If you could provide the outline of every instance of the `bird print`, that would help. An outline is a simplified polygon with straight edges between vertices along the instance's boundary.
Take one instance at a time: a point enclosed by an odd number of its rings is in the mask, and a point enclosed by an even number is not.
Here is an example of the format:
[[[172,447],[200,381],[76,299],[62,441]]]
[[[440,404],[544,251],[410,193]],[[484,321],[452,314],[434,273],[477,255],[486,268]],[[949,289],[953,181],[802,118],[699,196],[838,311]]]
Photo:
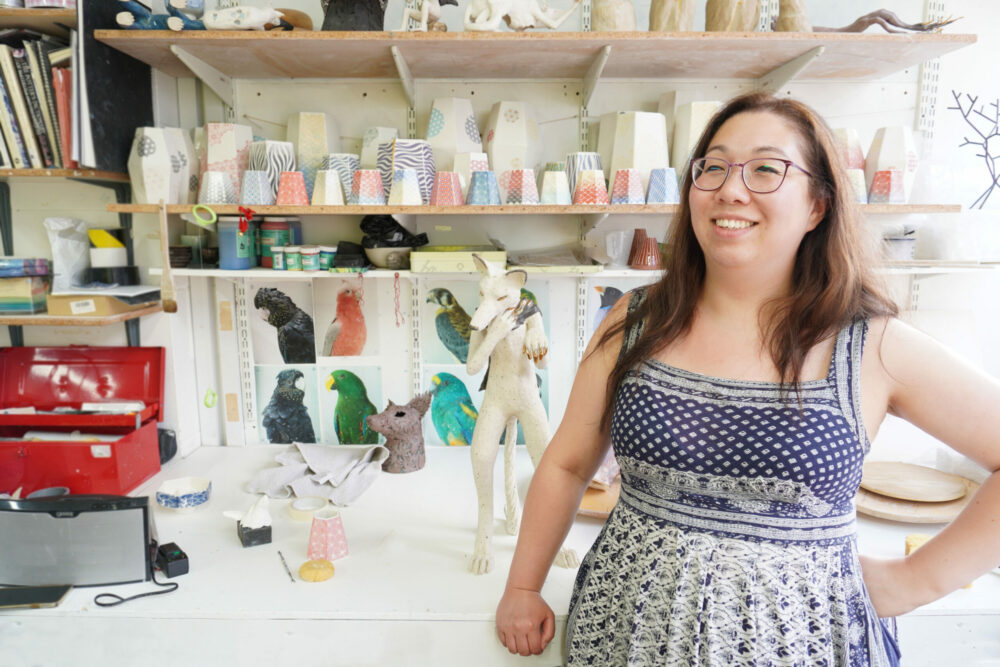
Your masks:
[[[539,306],[537,298],[532,292],[522,287],[520,290],[520,299],[527,299],[531,301],[537,308],[538,304]]]
[[[328,356],[356,356],[361,355],[367,336],[365,320],[360,303],[361,298],[358,290],[351,288],[344,288],[337,293],[336,308],[336,315],[329,325],[324,336],[323,355]]]
[[[442,288],[429,289],[426,301],[440,306],[435,315],[435,322],[437,334],[443,345],[462,365],[467,362],[470,334],[470,316],[459,303],[449,290]]]
[[[329,391],[337,391],[338,396],[334,411],[334,430],[340,444],[377,444],[379,434],[369,427],[366,418],[377,413],[375,406],[368,398],[366,388],[362,380],[352,372],[345,370],[334,370],[329,376],[325,384]]]
[[[276,386],[269,402],[262,414],[262,423],[268,442],[278,444],[287,444],[295,442],[308,443],[316,443],[313,425],[303,401],[305,393],[297,384],[305,377],[298,369],[286,369],[278,373]]]
[[[312,317],[297,306],[291,298],[279,290],[272,288],[259,288],[254,297],[254,305],[260,313],[263,319],[276,328],[279,351],[285,363],[315,363],[316,356],[313,323]]]
[[[613,305],[623,296],[623,292],[619,289],[611,286],[595,286],[595,290],[600,294],[600,305],[595,315],[594,330],[596,330],[608,313]]]
[[[442,371],[431,378],[433,385],[431,389],[433,395],[431,407],[431,416],[434,427],[441,441],[448,446],[470,445],[478,416],[478,412],[473,404],[465,384],[458,377]]]

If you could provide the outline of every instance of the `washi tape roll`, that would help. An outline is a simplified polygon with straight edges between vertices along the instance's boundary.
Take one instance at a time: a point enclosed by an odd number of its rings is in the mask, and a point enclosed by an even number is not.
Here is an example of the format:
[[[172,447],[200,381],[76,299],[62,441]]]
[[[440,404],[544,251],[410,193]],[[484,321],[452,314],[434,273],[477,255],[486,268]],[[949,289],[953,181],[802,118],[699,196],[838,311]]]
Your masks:
[[[315,513],[321,509],[327,507],[328,501],[324,498],[316,496],[308,496],[295,499],[289,506],[289,513],[292,518],[297,521],[310,521]]]

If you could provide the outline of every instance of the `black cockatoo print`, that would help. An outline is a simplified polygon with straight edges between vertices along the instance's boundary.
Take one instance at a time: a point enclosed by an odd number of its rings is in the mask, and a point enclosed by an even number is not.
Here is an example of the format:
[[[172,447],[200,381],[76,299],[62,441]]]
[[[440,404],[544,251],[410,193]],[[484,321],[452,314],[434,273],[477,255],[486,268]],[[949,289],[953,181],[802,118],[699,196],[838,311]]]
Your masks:
[[[310,315],[296,306],[292,299],[278,289],[270,288],[260,288],[254,296],[254,305],[266,321],[277,329],[279,351],[285,363],[315,363],[316,357],[313,321]]]
[[[277,374],[277,385],[272,394],[271,398],[262,415],[262,423],[269,443],[286,444],[295,442],[316,443],[313,425],[303,401],[305,393],[298,385],[298,381],[305,377],[298,369],[286,369]]]

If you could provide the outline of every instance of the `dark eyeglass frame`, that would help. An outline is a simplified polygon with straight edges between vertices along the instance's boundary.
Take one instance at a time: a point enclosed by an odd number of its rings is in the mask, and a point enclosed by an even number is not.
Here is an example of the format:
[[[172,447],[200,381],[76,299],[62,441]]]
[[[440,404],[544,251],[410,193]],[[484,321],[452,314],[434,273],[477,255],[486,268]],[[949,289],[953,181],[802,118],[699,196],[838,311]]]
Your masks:
[[[720,190],[727,181],[733,167],[739,167],[742,180],[749,191],[758,194],[767,194],[775,192],[780,188],[787,176],[789,167],[794,167],[808,176],[813,178],[812,174],[792,161],[787,159],[771,157],[763,158],[756,158],[740,163],[731,163],[719,157],[709,156],[696,159],[691,161],[691,168],[692,185],[697,189],[710,192]],[[781,162],[786,166],[780,182],[774,189],[765,191],[757,190],[751,187],[745,169],[745,165],[760,160],[765,160]],[[714,160],[727,165],[727,170],[720,184],[714,188],[698,187],[694,173],[696,164],[706,160]]]

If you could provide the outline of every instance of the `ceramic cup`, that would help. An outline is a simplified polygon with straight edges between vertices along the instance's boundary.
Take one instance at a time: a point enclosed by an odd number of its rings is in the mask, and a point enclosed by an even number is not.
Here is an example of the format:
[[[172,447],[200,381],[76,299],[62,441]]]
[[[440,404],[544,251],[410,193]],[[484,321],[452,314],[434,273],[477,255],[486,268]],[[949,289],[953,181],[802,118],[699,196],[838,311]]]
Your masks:
[[[501,201],[499,191],[499,187],[495,173],[491,171],[476,171],[472,173],[466,204],[482,206],[500,205]]]
[[[433,206],[460,206],[465,203],[459,174],[454,171],[439,171],[435,173],[434,184],[432,190],[430,204]]]
[[[521,205],[532,205],[540,203],[533,169],[515,169],[506,171],[502,175],[502,181],[505,185],[506,195],[505,200],[506,204]]]
[[[576,204],[593,205],[608,204],[609,202],[603,171],[600,169],[587,169],[578,173],[574,192],[573,203]]]
[[[631,243],[627,262],[630,266],[634,263],[647,236],[646,230],[643,228],[636,228],[633,232],[632,241]]]
[[[659,245],[655,238],[647,236],[638,250],[634,259],[630,264],[631,268],[642,270],[656,270],[662,268],[660,257],[660,252]]]
[[[276,200],[276,204],[282,206],[309,206],[309,201],[303,172],[299,171],[286,171],[281,173],[279,180],[279,185]]]
[[[676,174],[674,168],[655,168],[650,171],[646,200],[646,204],[670,204],[679,203],[679,191]]]
[[[347,204],[354,204],[357,202],[350,199],[354,172],[361,168],[359,155],[348,153],[332,153],[324,157],[321,166],[321,170],[331,170],[337,172],[341,182],[342,190],[347,196]]]
[[[347,556],[349,552],[340,512],[331,508],[317,510],[313,516],[307,556],[309,560],[325,560],[332,561]]]
[[[540,203],[544,205],[570,205],[572,201],[567,174],[565,171],[554,171],[544,171],[542,178],[542,188],[541,192]]]
[[[471,182],[471,174],[476,171],[489,171],[488,155],[483,152],[461,152],[455,154],[453,170],[459,174],[464,199],[468,197],[468,189]]]
[[[631,168],[617,170],[614,179],[611,195],[611,204],[645,204],[645,200],[640,173],[637,169]]]
[[[198,204],[237,204],[237,197],[231,179],[227,173],[219,171],[205,171],[201,177]]]
[[[407,205],[418,206],[423,204],[418,177],[416,170],[412,168],[402,168],[400,169],[395,169],[389,195],[388,203],[391,205]]]
[[[247,206],[258,205],[273,205],[276,201],[271,189],[268,172],[260,170],[246,170],[243,175],[240,197],[240,203]]]
[[[384,205],[386,201],[381,174],[377,169],[361,169],[354,172],[352,184],[351,197],[357,205]]]
[[[596,152],[575,152],[567,154],[566,159],[566,170],[568,178],[570,193],[576,193],[576,183],[578,174],[586,170],[602,170],[600,154]]]
[[[631,245],[630,241],[633,234],[630,230],[617,230],[608,232],[605,238],[605,247],[609,260],[611,266],[620,268],[627,266]]]
[[[316,174],[311,204],[315,206],[337,206],[345,204],[345,200],[342,182],[340,174],[335,170],[319,170]]]

